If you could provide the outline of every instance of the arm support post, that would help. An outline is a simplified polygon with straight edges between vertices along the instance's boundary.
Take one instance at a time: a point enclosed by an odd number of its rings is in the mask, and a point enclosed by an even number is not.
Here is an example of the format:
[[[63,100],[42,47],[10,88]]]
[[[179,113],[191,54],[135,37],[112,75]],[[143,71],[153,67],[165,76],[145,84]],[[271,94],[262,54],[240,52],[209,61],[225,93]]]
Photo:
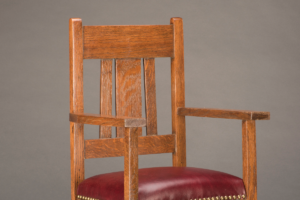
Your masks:
[[[257,200],[257,168],[256,147],[256,131],[255,120],[243,120],[242,123],[242,138],[243,160],[243,179],[246,191],[247,197],[248,200]]]
[[[124,148],[125,152],[124,157],[124,200],[138,200],[138,128],[125,128]]]

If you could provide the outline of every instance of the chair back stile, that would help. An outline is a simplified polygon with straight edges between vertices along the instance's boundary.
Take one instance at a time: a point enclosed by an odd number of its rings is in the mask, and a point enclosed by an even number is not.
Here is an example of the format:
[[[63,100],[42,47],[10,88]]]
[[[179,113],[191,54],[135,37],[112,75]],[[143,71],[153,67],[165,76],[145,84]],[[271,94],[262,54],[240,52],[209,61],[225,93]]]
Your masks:
[[[146,136],[142,138],[142,128],[137,128],[138,136],[138,154],[173,153],[173,166],[186,166],[186,160],[185,117],[177,115],[177,107],[184,107],[184,71],[183,48],[183,30],[181,18],[172,18],[170,25],[123,26],[82,26],[82,20],[75,17],[70,20],[69,32],[70,36],[70,113],[83,113],[83,59],[101,59],[100,72],[100,115],[112,115],[112,98],[113,62],[115,62],[115,68],[116,116],[137,117],[142,117],[142,107],[141,58],[143,59],[146,115],[147,126],[146,127]],[[93,158],[111,157],[124,156],[124,140],[125,128],[117,127],[117,133],[116,138],[112,138],[112,128],[109,126],[99,126],[99,139],[84,141],[84,137],[83,124],[70,122],[71,146],[71,168],[72,200],[76,200],[76,192],[79,183],[84,180],[84,159]],[[166,135],[157,135],[157,119],[156,96],[155,73],[155,57],[171,57],[171,63],[172,128],[172,134]]]
[[[82,23],[81,19],[75,18],[70,19],[69,26],[69,42],[70,48],[69,47],[70,60],[69,62],[70,64],[70,113],[83,113],[84,109],[83,98],[83,42],[82,27]],[[70,122],[70,137],[71,177],[71,199],[74,200],[77,198],[76,193],[79,183],[83,181],[85,177],[84,176],[84,125],[79,123]]]

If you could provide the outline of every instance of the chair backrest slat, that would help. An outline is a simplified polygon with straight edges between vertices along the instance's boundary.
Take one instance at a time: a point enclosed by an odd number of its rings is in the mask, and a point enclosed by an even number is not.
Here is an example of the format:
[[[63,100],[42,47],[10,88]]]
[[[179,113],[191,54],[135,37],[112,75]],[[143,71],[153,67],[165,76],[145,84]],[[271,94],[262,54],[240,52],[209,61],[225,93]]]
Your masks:
[[[85,140],[85,159],[94,158],[113,157],[117,157],[124,156],[124,138],[111,138],[109,139],[101,139],[89,140]],[[173,153],[175,150],[175,135],[171,134],[170,135],[150,136],[143,137],[139,137],[138,146],[138,151],[139,155],[153,154],[166,153]]]
[[[173,50],[174,46],[173,41],[173,25],[147,25],[145,26],[84,26],[83,32],[84,34],[83,38],[84,40],[84,50],[83,55],[84,59],[95,59],[118,58],[138,58],[169,57],[173,57],[174,52]]]
[[[116,59],[116,116],[138,117],[142,117],[142,105],[141,82],[141,59]],[[117,137],[124,137],[124,128],[118,127],[117,130]],[[139,128],[139,135],[142,135],[142,128]]]
[[[102,59],[101,61],[100,76],[100,114],[105,115],[112,115],[112,68],[113,60],[111,59]],[[108,126],[100,126],[99,129],[99,137],[102,138],[111,138],[112,136],[112,128]]]
[[[157,117],[156,98],[156,94],[155,73],[155,62],[154,58],[145,58],[144,61],[144,73],[145,89],[145,93],[146,117],[147,121],[146,134],[149,135],[157,135]]]

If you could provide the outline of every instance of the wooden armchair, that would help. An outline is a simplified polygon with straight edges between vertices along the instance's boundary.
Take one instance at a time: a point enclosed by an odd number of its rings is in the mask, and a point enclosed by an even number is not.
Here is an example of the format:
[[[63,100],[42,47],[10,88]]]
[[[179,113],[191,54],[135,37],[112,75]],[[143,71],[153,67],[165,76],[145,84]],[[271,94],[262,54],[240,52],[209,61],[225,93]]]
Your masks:
[[[256,143],[255,120],[262,120],[269,119],[270,114],[265,112],[189,108],[185,107],[184,61],[183,40],[183,23],[181,18],[171,18],[171,25],[129,26],[82,26],[82,19],[72,18],[69,22],[70,62],[70,116],[71,180],[71,199],[108,200],[187,200],[194,199],[209,200],[240,199],[257,200],[256,189]],[[186,145],[185,116],[210,117],[242,120],[243,148],[243,179],[225,173],[209,170],[186,167]],[[172,134],[166,135],[157,135],[155,72],[154,57],[171,57]],[[90,114],[84,113],[83,98],[83,59],[101,59],[100,94],[101,92],[100,114]],[[87,179],[84,176],[84,159],[94,158],[113,157],[124,156],[124,172],[118,172],[98,175]],[[173,153],[173,167],[165,167],[138,169],[138,154]],[[84,124],[100,125],[100,139],[90,140],[84,140],[83,131]],[[146,118],[142,118],[141,69],[141,58],[143,58],[144,67]],[[115,58],[116,96],[116,116],[112,116],[112,68]],[[112,138],[111,126],[117,126],[117,138]],[[143,126],[147,127],[146,132],[147,136],[140,136]]]

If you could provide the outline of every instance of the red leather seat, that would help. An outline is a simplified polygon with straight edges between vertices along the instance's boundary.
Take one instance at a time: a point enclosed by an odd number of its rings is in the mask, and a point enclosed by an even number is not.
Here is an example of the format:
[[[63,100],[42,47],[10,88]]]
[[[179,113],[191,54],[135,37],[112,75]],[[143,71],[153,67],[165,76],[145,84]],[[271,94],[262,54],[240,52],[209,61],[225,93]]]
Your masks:
[[[159,167],[157,168],[151,168],[139,169],[139,200],[191,200],[202,198],[207,200],[238,199],[245,199],[245,188],[242,179],[228,174],[211,170],[187,167]],[[121,172],[117,172],[98,175],[87,179],[80,183],[78,189],[78,199],[101,200],[124,200],[124,175],[122,170]]]

